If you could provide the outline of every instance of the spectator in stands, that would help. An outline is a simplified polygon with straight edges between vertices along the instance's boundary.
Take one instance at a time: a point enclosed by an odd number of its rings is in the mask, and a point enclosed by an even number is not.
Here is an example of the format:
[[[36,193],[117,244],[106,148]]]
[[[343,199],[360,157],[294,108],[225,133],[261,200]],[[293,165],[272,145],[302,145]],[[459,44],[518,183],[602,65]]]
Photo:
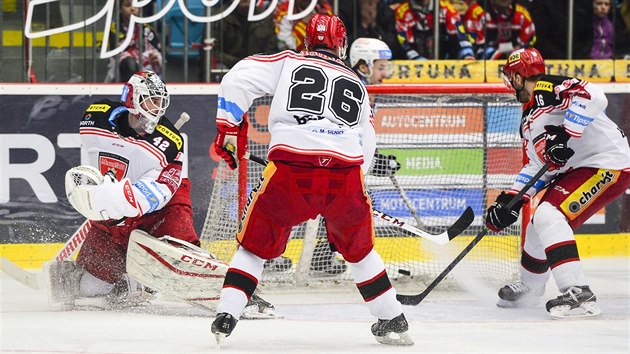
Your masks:
[[[630,0],[616,0],[616,7],[614,12],[615,16],[613,23],[614,23],[614,35],[615,39],[614,54],[614,58],[625,59],[630,59]]]
[[[407,59],[434,59],[434,17],[434,0],[396,0],[391,2],[394,10],[398,35],[406,52]],[[460,15],[450,2],[445,0],[440,0],[439,37],[440,38],[438,59],[475,59],[470,37],[462,25]]]
[[[589,59],[613,59],[613,48],[614,38],[613,25],[611,19],[609,18],[611,10],[611,0],[593,0],[593,21],[592,44]]]
[[[305,49],[304,44],[304,39],[306,32],[306,26],[311,17],[316,13],[329,15],[333,15],[333,8],[328,0],[318,0],[313,11],[303,18],[294,21],[287,19],[289,0],[280,0],[274,14],[274,19],[278,44],[280,50],[293,49],[291,50],[301,51]],[[311,0],[295,0],[295,6],[294,13],[301,13],[311,4]]]
[[[349,44],[358,38],[363,37],[380,39],[387,44],[392,51],[393,59],[407,59],[405,51],[398,39],[394,12],[385,0],[360,0],[356,1],[339,1],[339,16],[346,25]]]
[[[466,29],[474,40],[476,57],[480,59],[504,59],[514,50],[533,46],[536,41],[535,25],[529,12],[525,7],[512,0],[487,0],[488,11],[484,10],[478,2],[471,4],[464,17],[464,22]]]
[[[275,31],[275,27],[272,16],[268,16],[261,20],[252,22],[248,21],[248,13],[251,0],[240,0],[238,5],[232,13],[223,19],[212,24],[212,34],[216,39],[212,53],[216,59],[218,67],[230,68],[240,60],[252,54],[264,53],[269,54],[274,53],[278,51],[278,43]],[[256,9],[257,12],[263,9]]]
[[[117,55],[117,59],[111,58],[109,63],[105,81],[110,82],[116,81],[116,70],[118,70],[118,82],[127,82],[137,71],[151,71],[159,75],[161,74],[163,65],[162,50],[158,35],[154,29],[148,24],[136,24],[132,34],[133,37],[128,47],[121,53]],[[116,48],[126,39],[131,16],[139,16],[139,8],[132,6],[132,0],[119,0],[119,8],[120,10],[118,23],[112,23],[109,35],[109,50]],[[142,47],[139,43],[140,31],[142,28]],[[144,49],[140,54],[140,47]],[[116,68],[116,61],[118,61],[118,65]]]

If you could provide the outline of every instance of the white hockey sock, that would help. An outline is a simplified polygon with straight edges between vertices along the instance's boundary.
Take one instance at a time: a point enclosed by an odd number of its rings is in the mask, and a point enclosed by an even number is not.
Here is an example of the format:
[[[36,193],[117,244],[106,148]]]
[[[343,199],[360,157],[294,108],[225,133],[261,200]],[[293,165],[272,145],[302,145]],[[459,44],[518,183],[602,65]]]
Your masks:
[[[534,216],[534,225],[546,252],[550,249],[562,244],[571,243],[575,243],[575,239],[573,231],[569,225],[564,215],[547,201],[538,206]],[[567,259],[566,262],[554,265],[552,259],[550,262],[551,270],[558,288],[561,292],[572,286],[579,286],[587,284],[586,277],[578,257],[577,259]]]
[[[217,313],[228,313],[238,319],[241,315],[243,310],[247,304],[248,300],[247,296],[242,290],[224,285],[224,286],[221,292],[219,303],[217,306]],[[253,254],[241,247],[239,247],[230,264],[228,272],[232,269],[238,270],[240,272],[245,273],[256,279],[256,283],[262,276],[264,262],[265,260]]]
[[[529,223],[526,230],[525,242],[523,247],[524,257],[525,255],[541,262],[546,262],[546,255],[538,234],[533,224]],[[527,286],[533,294],[542,294],[551,274],[549,270],[543,273],[537,273],[523,267],[521,262],[520,273],[520,281]]]
[[[402,305],[396,300],[396,290],[392,287],[385,292],[366,302],[370,313],[377,318],[386,320],[394,318],[402,313]],[[381,257],[376,251],[372,250],[366,257],[357,263],[349,263],[352,275],[356,284],[361,284],[373,279],[385,271],[384,264]]]

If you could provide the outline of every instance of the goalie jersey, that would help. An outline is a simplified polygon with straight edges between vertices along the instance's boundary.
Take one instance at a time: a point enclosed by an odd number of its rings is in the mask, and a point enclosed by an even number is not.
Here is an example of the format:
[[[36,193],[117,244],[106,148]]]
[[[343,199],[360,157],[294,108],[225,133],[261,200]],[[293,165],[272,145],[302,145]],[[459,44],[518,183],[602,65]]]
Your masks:
[[[88,107],[80,123],[81,153],[81,164],[97,167],[102,174],[113,173],[118,181],[128,178],[132,186],[133,193],[141,215],[161,209],[168,203],[181,184],[182,173],[184,140],[180,133],[167,118],[162,117],[153,134],[140,135],[129,126],[127,118],[128,111],[121,103],[108,100],[103,100],[92,104]]]
[[[571,137],[568,141],[568,146],[576,152],[563,167],[546,173],[527,193],[525,197],[531,197],[539,191],[558,174],[584,167],[630,171],[630,149],[626,135],[604,112],[609,102],[601,88],[589,82],[580,79],[561,76],[546,75],[536,82],[531,100],[523,106],[521,122],[521,133],[529,162],[523,167],[511,189],[511,193],[516,194],[544,165],[543,155],[545,151],[545,125],[563,126]]]
[[[217,124],[237,125],[243,121],[243,116],[255,99],[268,94],[273,96],[269,112],[268,126],[271,136],[268,159],[305,163],[318,167],[336,167],[360,165],[365,173],[370,165],[375,149],[375,134],[371,109],[366,88],[357,75],[338,58],[325,52],[302,52],[285,51],[272,55],[253,55],[242,60],[233,67],[223,79],[219,90],[217,116]]]

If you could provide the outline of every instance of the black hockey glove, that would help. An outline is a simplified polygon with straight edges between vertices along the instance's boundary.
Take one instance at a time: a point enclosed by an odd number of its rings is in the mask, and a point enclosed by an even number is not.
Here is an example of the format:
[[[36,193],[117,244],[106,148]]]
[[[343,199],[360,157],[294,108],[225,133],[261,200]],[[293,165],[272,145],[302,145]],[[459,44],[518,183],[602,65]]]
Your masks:
[[[511,225],[517,221],[520,210],[524,202],[523,198],[520,200],[510,209],[506,209],[505,206],[513,199],[514,195],[508,194],[502,192],[497,198],[495,202],[488,208],[485,221],[486,227],[495,232],[499,232],[503,229]]]
[[[556,126],[548,125],[544,127],[546,131],[545,136],[545,156],[546,161],[550,162],[557,167],[561,167],[565,165],[570,158],[574,155],[574,150],[567,146],[567,141],[569,140],[570,136],[562,126]]]
[[[379,153],[375,153],[372,168],[370,172],[372,175],[380,177],[386,177],[394,175],[401,168],[401,164],[397,161],[395,155],[390,155],[386,156]]]

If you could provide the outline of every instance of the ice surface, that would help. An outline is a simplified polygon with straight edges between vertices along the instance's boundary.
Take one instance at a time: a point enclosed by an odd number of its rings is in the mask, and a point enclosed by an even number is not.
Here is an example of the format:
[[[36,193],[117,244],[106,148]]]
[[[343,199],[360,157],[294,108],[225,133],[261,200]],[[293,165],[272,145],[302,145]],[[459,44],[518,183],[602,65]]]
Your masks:
[[[182,305],[160,301],[150,307],[123,312],[107,311],[82,311],[54,312],[49,309],[45,292],[29,289],[5,275],[0,276],[1,298],[1,323],[0,352],[5,353],[302,353],[552,353],[630,353],[630,258],[588,259],[584,261],[588,279],[605,314],[598,320],[552,321],[544,309],[544,301],[538,307],[529,309],[500,309],[495,306],[497,289],[486,289],[471,281],[464,282],[468,292],[458,293],[437,291],[431,294],[417,307],[404,307],[415,347],[386,347],[376,342],[368,329],[374,321],[356,291],[349,293],[334,293],[286,291],[278,292],[266,291],[262,296],[274,304],[285,319],[240,321],[235,330],[220,349],[216,348],[215,341],[209,330],[212,317],[201,310]],[[544,300],[558,295],[552,280],[548,285]]]

